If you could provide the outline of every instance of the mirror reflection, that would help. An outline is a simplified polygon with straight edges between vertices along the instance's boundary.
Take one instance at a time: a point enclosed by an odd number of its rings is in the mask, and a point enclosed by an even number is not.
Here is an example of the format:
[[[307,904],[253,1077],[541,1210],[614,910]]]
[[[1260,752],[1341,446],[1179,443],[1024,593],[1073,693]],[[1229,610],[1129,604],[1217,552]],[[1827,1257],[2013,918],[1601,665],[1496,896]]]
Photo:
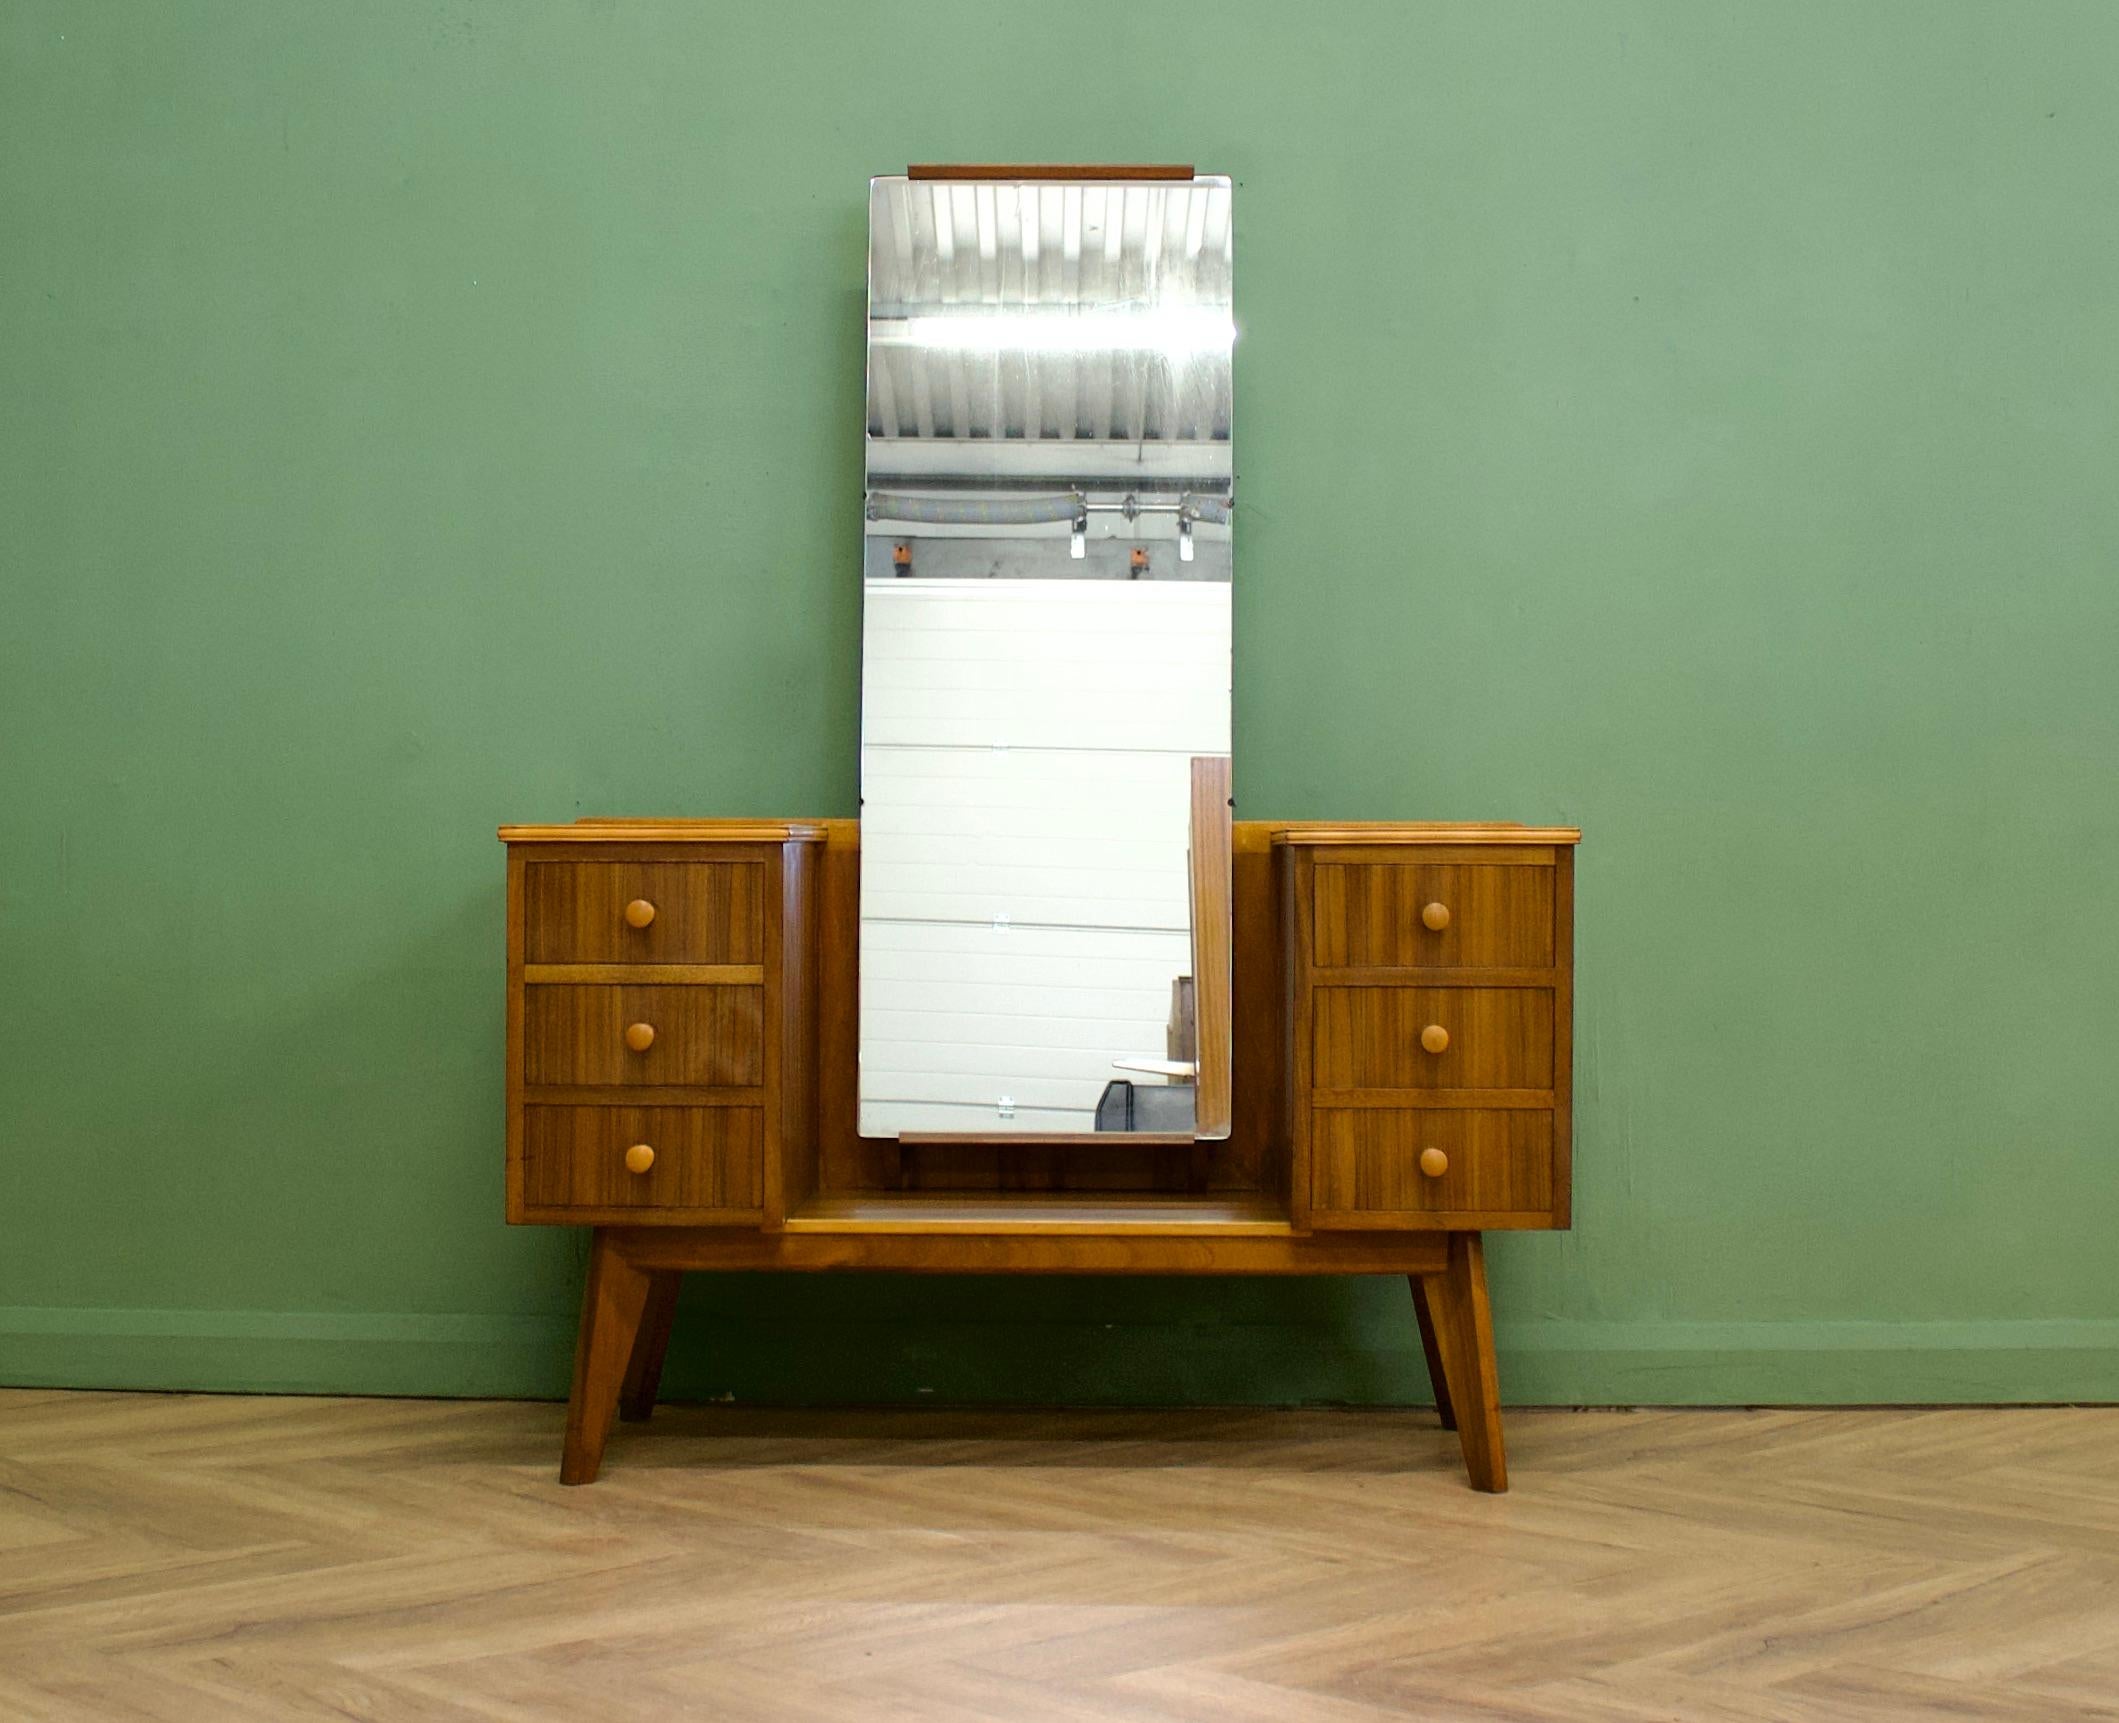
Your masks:
[[[880,178],[871,182],[863,652],[860,1129],[872,1136],[1220,1137],[1228,1133],[1232,232],[1227,178],[1050,181],[1024,178]]]

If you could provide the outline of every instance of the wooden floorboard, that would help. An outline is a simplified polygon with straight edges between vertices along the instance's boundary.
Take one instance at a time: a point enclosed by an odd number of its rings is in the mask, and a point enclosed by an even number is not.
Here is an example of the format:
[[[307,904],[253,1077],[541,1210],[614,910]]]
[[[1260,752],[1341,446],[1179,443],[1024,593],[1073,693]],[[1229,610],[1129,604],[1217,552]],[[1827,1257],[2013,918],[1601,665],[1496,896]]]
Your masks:
[[[1465,1489],[1456,1445],[1430,1414],[1367,1412],[792,1412],[669,1408],[613,1437],[602,1483],[571,1491],[555,1482],[561,1409],[539,1404],[0,1392],[0,1719],[478,1720],[609,1719],[1145,1719],[1349,1723],[1385,1718],[1553,1720],[2119,1719],[2119,1409],[1508,1413],[1513,1493],[1494,1499]]]

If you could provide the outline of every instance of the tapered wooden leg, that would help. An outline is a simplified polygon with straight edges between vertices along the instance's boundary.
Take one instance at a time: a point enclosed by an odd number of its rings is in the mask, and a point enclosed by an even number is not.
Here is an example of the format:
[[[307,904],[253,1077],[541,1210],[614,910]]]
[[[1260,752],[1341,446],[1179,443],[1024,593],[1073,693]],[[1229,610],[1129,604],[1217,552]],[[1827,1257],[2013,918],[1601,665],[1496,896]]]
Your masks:
[[[1454,1431],[1457,1427],[1450,1396],[1447,1374],[1438,1344],[1435,1327],[1425,1286],[1420,1276],[1410,1275],[1408,1279],[1422,1347],[1442,1429]]]
[[[606,1229],[595,1230],[584,1295],[560,1477],[562,1484],[587,1484],[596,1478],[621,1388],[631,1357],[649,1293],[649,1275],[621,1256]]]
[[[1491,1317],[1483,1261],[1483,1245],[1479,1233],[1452,1233],[1445,1271],[1424,1278],[1458,1433],[1472,1487],[1494,1493],[1506,1491],[1507,1481]]]
[[[645,1421],[651,1416],[656,1400],[682,1277],[680,1270],[651,1272],[645,1309],[624,1380],[618,1412],[624,1421]]]

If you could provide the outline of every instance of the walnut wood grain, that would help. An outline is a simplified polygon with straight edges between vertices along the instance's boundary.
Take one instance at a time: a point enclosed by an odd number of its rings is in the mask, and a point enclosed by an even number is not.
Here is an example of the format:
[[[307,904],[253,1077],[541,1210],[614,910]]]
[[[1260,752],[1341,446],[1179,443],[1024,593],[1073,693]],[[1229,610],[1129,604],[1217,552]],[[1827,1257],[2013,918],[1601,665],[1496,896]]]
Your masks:
[[[1314,960],[1320,968],[1373,966],[1474,970],[1484,968],[1543,969],[1553,964],[1555,870],[1545,867],[1427,864],[1416,860],[1393,864],[1354,864],[1321,861],[1314,871]],[[1431,905],[1441,908],[1447,924],[1437,930],[1427,926],[1422,913]]]
[[[850,1231],[648,1227],[612,1230],[630,1259],[647,1269],[822,1272],[846,1270],[981,1274],[1250,1275],[1437,1274],[1447,1265],[1446,1235],[1432,1232],[1383,1232],[1316,1235],[1220,1233],[1204,1227],[1182,1231],[984,1232],[965,1227],[936,1231]]]
[[[1574,848],[1560,849],[1555,867],[1555,946],[1558,968],[1554,990],[1554,1108],[1552,1194],[1549,1225],[1562,1229],[1571,1227],[1573,1146],[1572,1129],[1572,1055],[1574,1012]]]
[[[763,986],[533,986],[526,988],[523,1012],[523,1080],[526,1085],[757,1087],[766,1081]],[[654,1031],[646,1050],[635,1052],[627,1042],[627,1030],[638,1023]]]
[[[853,1193],[819,1197],[789,1217],[787,1230],[806,1233],[833,1232],[1071,1236],[1100,1233],[1117,1236],[1238,1237],[1288,1237],[1294,1234],[1283,1205],[1267,1196],[1135,1197],[1074,1198],[1047,1195],[985,1194],[922,1195]]]
[[[592,1243],[575,1356],[574,1378],[568,1406],[560,1479],[567,1486],[594,1482],[648,1299],[650,1277],[616,1248],[609,1234],[598,1233]]]
[[[779,897],[780,940],[774,961],[779,1009],[772,1042],[775,1064],[771,1079],[773,1106],[766,1146],[766,1204],[768,1225],[776,1225],[817,1191],[820,1174],[820,1064],[819,965],[816,883],[820,865],[821,845],[790,845],[783,851]]]
[[[1225,755],[1195,757],[1190,763],[1189,876],[1196,1033],[1195,1133],[1201,1138],[1220,1139],[1230,1134],[1232,1111],[1231,1074],[1232,855],[1230,758]]]
[[[742,860],[605,861],[529,858],[525,869],[525,962],[529,964],[760,964],[763,959],[764,858],[762,853]],[[645,928],[629,925],[625,907],[637,899],[654,904],[656,916]]]
[[[525,1219],[522,1123],[524,1086],[522,1072],[522,1023],[525,991],[523,979],[524,968],[527,862],[523,851],[511,846],[507,852],[504,924],[505,999],[504,1022],[504,1214],[511,1224]]]
[[[1217,1191],[1256,1189],[1277,1194],[1290,1204],[1291,1218],[1301,1225],[1281,1107],[1286,1074],[1284,1021],[1288,1004],[1280,905],[1270,827],[1260,822],[1235,822],[1232,827],[1233,941],[1231,987],[1232,1044],[1231,1049],[1232,1105],[1230,1137],[1210,1151],[1206,1185]]]
[[[1275,824],[1274,842],[1284,846],[1340,850],[1369,846],[1384,848],[1464,846],[1483,851],[1496,846],[1573,846],[1581,840],[1579,828],[1529,825],[1507,822],[1300,822]]]
[[[1297,1219],[1323,1229],[1392,1227],[1453,1229],[1566,1225],[1571,1187],[1572,830],[1438,826],[1387,831],[1360,826],[1275,832],[1282,872],[1289,998],[1287,1128],[1295,1165]]]
[[[592,1106],[526,1105],[523,1110],[523,1173],[526,1210],[579,1221],[595,1213],[658,1211],[658,1215],[698,1221],[707,1217],[755,1221],[762,1218],[763,1109],[754,1107]],[[655,1149],[654,1166],[644,1175],[626,1170],[625,1150],[644,1141]]]
[[[510,845],[626,846],[779,846],[785,843],[819,843],[824,839],[820,824],[813,822],[774,822],[734,819],[662,818],[615,819],[595,817],[564,824],[508,824],[497,829],[500,842]]]
[[[1554,1069],[1554,1001],[1550,990],[1525,988],[1462,989],[1339,987],[1319,985],[1313,993],[1311,1039],[1316,1089],[1551,1089]],[[1425,1031],[1439,1028],[1448,1039],[1441,1052],[1430,1052],[1421,1040]]]
[[[1439,1419],[1444,1430],[1454,1431],[1457,1425],[1450,1399],[1446,1365],[1442,1353],[1425,1282],[1419,1274],[1407,1276],[1425,1363]]]
[[[682,1283],[682,1273],[664,1270],[651,1272],[644,1310],[625,1374],[618,1404],[619,1417],[628,1422],[646,1421],[651,1415],[659,1392],[661,1377],[674,1324],[675,1307]]]
[[[1033,163],[918,163],[907,166],[907,178],[917,181],[1068,182],[1186,182],[1196,178],[1192,163],[1100,164],[1078,163],[1037,164]]]
[[[521,978],[527,986],[566,984],[627,984],[636,986],[761,985],[767,976],[764,964],[525,963]]]
[[[758,843],[759,828],[724,822],[710,838],[673,823],[609,821],[510,849],[508,923],[509,1218],[597,1226],[565,1471],[592,1477],[621,1387],[635,1413],[650,1406],[678,1276],[691,1269],[874,1270],[941,1273],[1402,1274],[1411,1278],[1423,1344],[1478,1487],[1506,1487],[1480,1228],[1566,1225],[1571,1195],[1572,832],[1569,828],[1234,825],[1230,830],[1230,1138],[1189,1147],[1103,1136],[1074,1141],[960,1140],[915,1150],[857,1136],[858,829],[852,821],[773,827],[786,841]]]
[[[1442,1271],[1425,1276],[1427,1299],[1435,1327],[1438,1350],[1448,1384],[1448,1396],[1472,1487],[1495,1494],[1508,1488],[1491,1314],[1479,1232],[1454,1232],[1448,1235],[1448,1257]]]
[[[1306,1231],[1310,1227],[1313,1180],[1312,1097],[1316,1084],[1314,1065],[1317,967],[1314,958],[1313,886],[1316,857],[1311,849],[1281,846],[1282,833],[1275,833],[1281,945],[1280,977],[1274,993],[1285,1014],[1277,1026],[1276,1062],[1284,1068],[1277,1122],[1289,1145],[1290,1209],[1295,1226]]]
[[[1471,1215],[1543,1216],[1552,1203],[1554,1117],[1548,1109],[1503,1110],[1431,1108],[1419,1110],[1348,1109],[1320,1110],[1313,1121],[1311,1219],[1314,1226],[1447,1226]],[[1432,1177],[1420,1167],[1424,1151],[1438,1150],[1447,1166]]]

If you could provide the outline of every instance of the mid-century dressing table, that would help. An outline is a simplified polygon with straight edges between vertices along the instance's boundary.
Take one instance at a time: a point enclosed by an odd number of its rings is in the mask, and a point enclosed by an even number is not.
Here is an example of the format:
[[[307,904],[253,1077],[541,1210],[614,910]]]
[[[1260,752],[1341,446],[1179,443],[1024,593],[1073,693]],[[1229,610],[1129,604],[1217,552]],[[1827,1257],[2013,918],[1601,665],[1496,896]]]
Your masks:
[[[560,1476],[594,1480],[613,1418],[652,1411],[681,1276],[694,1269],[1062,1274],[1405,1275],[1443,1425],[1456,1428],[1475,1488],[1507,1487],[1482,1234],[1570,1225],[1573,828],[1233,820],[1228,736],[1231,545],[1231,185],[1187,168],[924,168],[872,182],[861,819],[605,820],[507,827],[507,1219],[594,1228]]]

